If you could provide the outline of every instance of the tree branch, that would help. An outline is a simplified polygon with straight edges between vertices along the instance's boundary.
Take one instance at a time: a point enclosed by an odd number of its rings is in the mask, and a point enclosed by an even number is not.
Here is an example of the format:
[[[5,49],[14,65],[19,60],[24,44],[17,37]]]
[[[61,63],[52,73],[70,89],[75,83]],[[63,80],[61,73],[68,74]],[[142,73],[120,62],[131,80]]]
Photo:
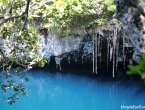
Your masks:
[[[0,23],[0,26],[7,22],[8,21],[15,18],[18,18],[24,15],[25,14],[27,13],[25,12],[24,12],[19,15],[12,16],[5,19]]]
[[[28,12],[29,8],[30,0],[27,0],[27,2],[26,7],[24,12],[18,15],[11,16],[7,18],[4,17],[2,21],[1,23],[0,21],[0,26],[7,22],[7,21],[17,18],[21,17],[26,14],[27,14],[27,18],[26,19],[28,18]],[[25,22],[23,27],[24,28],[26,23]]]
[[[25,8],[26,15],[25,22],[24,22],[22,30],[24,30],[28,19],[28,12],[29,8],[30,0],[27,0],[26,10]]]

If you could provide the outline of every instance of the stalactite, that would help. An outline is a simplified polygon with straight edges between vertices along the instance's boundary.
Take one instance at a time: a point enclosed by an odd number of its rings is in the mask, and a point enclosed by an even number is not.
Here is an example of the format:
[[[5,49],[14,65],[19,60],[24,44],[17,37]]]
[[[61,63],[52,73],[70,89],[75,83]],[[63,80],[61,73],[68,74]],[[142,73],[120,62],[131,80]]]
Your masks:
[[[115,71],[114,73],[115,63],[115,59],[116,47],[117,35],[117,28],[115,28],[113,38],[113,70],[112,73],[114,78],[115,76]]]
[[[101,64],[102,52],[101,53],[102,49],[102,42],[100,42],[100,67],[101,69]]]
[[[61,62],[60,60],[59,68],[61,71]]]
[[[78,55],[74,54],[73,58],[75,62],[79,61],[77,60],[77,56]]]
[[[83,65],[84,56],[82,56],[82,63]]]
[[[119,41],[118,35],[119,37],[118,32],[118,30],[116,30],[116,35],[117,39],[116,44],[116,70],[117,72],[118,64],[118,56],[119,46],[119,42],[118,39]]]
[[[118,68],[118,56],[119,46],[119,42],[117,40],[116,49],[116,72]]]
[[[130,54],[130,50],[129,47],[131,46],[129,42],[129,39],[127,39],[127,45],[128,43],[127,49],[127,53],[129,51]],[[128,55],[128,60],[129,64],[133,64],[132,58],[131,60],[129,57]]]
[[[71,57],[69,55],[68,57],[68,64],[70,64],[70,61]]]
[[[109,54],[110,56],[109,52],[110,46],[110,35],[109,33],[109,38],[107,40],[107,73],[108,71],[109,59]]]
[[[101,53],[102,49],[102,45],[103,45],[101,41],[101,36],[99,36],[105,34],[103,35],[107,36],[105,35],[106,33],[107,32],[108,35],[107,42],[107,72],[108,70],[109,62],[110,60],[113,64],[112,76],[115,77],[115,70],[116,72],[118,67],[119,51],[119,39],[118,37],[119,33],[117,32],[120,32],[121,28],[115,25],[108,25],[110,26],[102,27],[101,26],[101,30],[107,31],[104,33],[102,32],[104,31],[97,30],[95,33],[96,36],[93,36],[92,40],[93,50],[92,48],[93,58],[93,73],[96,73],[97,75],[97,68],[98,70],[97,63],[99,63],[100,61],[100,69],[101,67],[102,57]],[[99,59],[97,57],[99,56]],[[99,62],[97,61],[99,60]]]
[[[95,71],[94,70],[95,64],[94,59],[95,59],[94,55],[95,53],[94,49],[95,50],[94,43],[94,34],[92,40],[93,44],[92,48],[94,48],[92,49],[93,53],[93,74]]]
[[[48,65],[50,63],[51,57],[47,58]]]
[[[97,48],[98,38],[97,40],[98,34],[99,33],[96,33],[95,40],[95,72],[97,75],[97,57],[98,53],[96,52],[98,52]]]
[[[111,44],[111,42],[109,46],[110,46],[110,62],[112,60],[113,48]]]
[[[56,67],[56,69],[58,65],[59,67],[60,71],[61,69],[61,62],[62,58],[58,57],[55,57]]]
[[[124,50],[124,70],[126,67],[126,58],[127,58],[126,54],[126,50],[128,50],[129,42],[128,44],[129,41],[128,37],[125,32],[124,30],[125,35],[124,42],[125,45],[126,38],[125,40],[126,37],[128,39],[127,42],[128,45],[126,49],[125,49]],[[124,48],[126,47],[124,45]]]
[[[129,46],[130,48],[129,43],[129,38],[127,38],[127,35],[125,35],[127,39],[127,45],[128,43],[127,49],[127,51]]]
[[[98,38],[98,44],[97,42],[98,48],[97,50],[99,51],[97,52],[99,55],[100,51],[100,35],[99,33],[97,40]]]
[[[114,78],[115,76],[114,77],[114,72],[115,60],[115,47],[113,45],[113,69],[112,72]]]
[[[125,32],[124,30],[123,41],[123,45],[122,43],[123,47],[123,64],[125,70],[125,50],[124,46],[125,40]]]

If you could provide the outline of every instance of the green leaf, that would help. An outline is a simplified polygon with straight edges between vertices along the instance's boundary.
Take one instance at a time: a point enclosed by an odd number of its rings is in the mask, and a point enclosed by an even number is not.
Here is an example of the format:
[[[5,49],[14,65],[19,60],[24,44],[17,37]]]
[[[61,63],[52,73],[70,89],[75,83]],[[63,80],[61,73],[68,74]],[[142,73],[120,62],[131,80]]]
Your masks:
[[[133,74],[139,74],[144,81],[145,79],[145,54],[142,54],[141,57],[141,59],[137,65],[128,65],[129,71],[128,69],[127,74],[130,74],[128,75]]]
[[[142,73],[141,76],[142,79],[145,79],[145,73]]]

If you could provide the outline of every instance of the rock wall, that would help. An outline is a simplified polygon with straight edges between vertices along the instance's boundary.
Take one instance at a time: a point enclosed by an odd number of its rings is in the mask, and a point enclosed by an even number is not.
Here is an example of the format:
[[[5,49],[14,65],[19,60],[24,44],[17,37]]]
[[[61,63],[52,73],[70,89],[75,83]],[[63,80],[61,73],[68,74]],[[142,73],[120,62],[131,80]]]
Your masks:
[[[133,52],[133,57],[134,61],[138,62],[140,59],[140,55],[141,53],[145,53],[145,0],[114,0],[114,1],[116,5],[116,17],[120,22],[121,20],[121,22],[126,33],[133,45],[134,45],[135,49],[134,54]]]
[[[132,55],[134,46],[127,35],[126,34],[121,24],[113,20],[109,20],[111,21],[106,22],[106,24],[102,26],[90,27],[86,28],[86,32],[82,35],[70,35],[65,37],[61,37],[54,35],[52,35],[48,33],[46,28],[44,28],[40,29],[38,35],[37,35],[40,39],[38,43],[39,48],[38,53],[40,57],[44,57],[47,58],[48,62],[52,62],[50,60],[53,58],[57,67],[61,68],[62,61],[63,62],[69,64],[73,62],[74,63],[79,65],[90,64],[94,73],[97,73],[98,69],[98,68],[103,67],[108,68],[109,64],[114,66],[111,66],[113,73],[117,70],[118,66],[118,63],[122,63],[124,66],[129,63],[132,63]],[[8,55],[10,55],[10,50],[14,47],[8,47],[7,43],[10,43],[5,38],[0,44],[4,46],[2,49]],[[26,48],[21,46],[26,46],[24,45],[18,45],[24,48]],[[38,54],[36,53],[31,53],[34,54]]]
[[[61,70],[61,63],[65,61],[69,62],[67,63],[69,64],[73,62],[77,62],[79,64],[83,64],[88,63],[92,64],[93,72],[97,73],[97,68],[100,67],[103,62],[107,66],[110,64],[114,65],[113,66],[113,73],[118,67],[118,63],[120,62],[125,65],[127,63],[132,63],[132,59],[131,57],[133,50],[132,51],[133,46],[132,44],[126,35],[122,27],[123,26],[119,24],[113,20],[107,22],[104,26],[95,27],[95,28],[90,27],[86,29],[86,33],[83,35],[71,36],[63,37],[59,37],[52,35],[47,34],[42,32],[43,30],[42,28],[41,32],[40,36],[39,34],[40,40],[39,47],[40,45],[39,53],[41,57],[46,57],[50,62],[50,59],[55,57],[55,62],[60,68]]]

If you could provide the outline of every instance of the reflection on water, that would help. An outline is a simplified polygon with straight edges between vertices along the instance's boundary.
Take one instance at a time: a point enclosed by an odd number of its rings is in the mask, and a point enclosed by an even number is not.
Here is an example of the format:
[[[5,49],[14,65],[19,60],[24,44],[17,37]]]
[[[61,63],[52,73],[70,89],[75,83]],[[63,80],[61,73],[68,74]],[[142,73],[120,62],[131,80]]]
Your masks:
[[[134,82],[134,83],[129,80],[119,81],[112,81],[108,79],[104,80],[103,80],[99,77],[95,79],[92,79],[85,76],[81,75],[80,76],[68,73],[66,74],[58,72],[56,73],[51,73],[51,74],[47,72],[38,70],[33,70],[29,76],[29,82],[25,83],[26,87],[26,88],[32,91],[28,93],[28,97],[24,96],[20,96],[20,99],[17,100],[15,104],[9,106],[7,102],[0,102],[0,110],[121,110],[121,106],[140,105],[145,106],[145,90],[143,89],[142,88],[140,83]],[[2,93],[0,93],[0,97],[2,97]]]

